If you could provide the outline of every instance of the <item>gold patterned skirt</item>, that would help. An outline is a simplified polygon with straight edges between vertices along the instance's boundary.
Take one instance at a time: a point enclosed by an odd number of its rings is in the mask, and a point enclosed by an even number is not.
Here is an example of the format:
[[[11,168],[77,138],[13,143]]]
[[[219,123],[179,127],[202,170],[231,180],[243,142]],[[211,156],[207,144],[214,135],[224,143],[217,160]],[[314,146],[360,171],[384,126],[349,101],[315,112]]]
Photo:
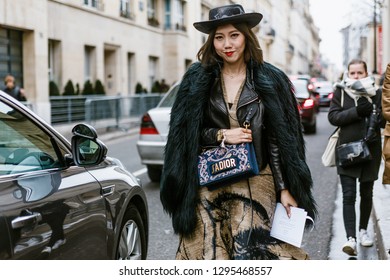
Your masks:
[[[226,260],[281,259],[310,259],[304,250],[271,237],[270,233],[276,202],[275,188],[271,170],[268,166],[259,175],[225,186],[217,188],[199,187],[199,194],[200,201],[197,206],[197,224],[194,233],[189,237],[180,236],[179,247],[175,258],[179,260],[189,259],[193,260],[210,259]]]

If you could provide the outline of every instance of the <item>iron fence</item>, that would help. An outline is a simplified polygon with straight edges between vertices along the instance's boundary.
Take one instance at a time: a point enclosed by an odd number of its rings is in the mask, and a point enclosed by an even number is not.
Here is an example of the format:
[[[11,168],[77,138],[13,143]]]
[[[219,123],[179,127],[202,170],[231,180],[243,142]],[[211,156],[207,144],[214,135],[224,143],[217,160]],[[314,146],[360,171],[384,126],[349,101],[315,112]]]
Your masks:
[[[95,128],[100,128],[96,126],[116,127],[120,127],[124,120],[129,119],[140,118],[148,110],[155,107],[159,102],[163,96],[163,94],[141,94],[137,95],[124,97],[120,96],[85,96],[81,97],[77,96],[60,96],[50,97],[51,109],[51,122],[53,125],[74,123],[81,122],[85,122],[95,126]]]

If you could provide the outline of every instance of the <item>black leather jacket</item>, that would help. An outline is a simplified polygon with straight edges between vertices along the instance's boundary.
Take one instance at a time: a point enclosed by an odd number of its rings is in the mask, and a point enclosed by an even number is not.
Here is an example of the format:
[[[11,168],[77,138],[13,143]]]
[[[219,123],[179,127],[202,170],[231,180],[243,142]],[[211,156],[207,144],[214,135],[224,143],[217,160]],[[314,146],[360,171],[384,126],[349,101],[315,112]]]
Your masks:
[[[265,168],[269,163],[272,170],[276,189],[278,191],[286,188],[283,178],[281,167],[279,151],[276,141],[271,129],[267,129],[266,116],[264,106],[249,80],[247,80],[239,99],[237,107],[237,116],[239,124],[242,128],[247,114],[247,108],[249,104],[256,103],[258,107],[251,121],[250,128],[252,131],[253,142],[260,171]],[[230,127],[228,110],[224,99],[220,80],[218,77],[214,83],[210,92],[210,97],[208,101],[203,120],[204,127],[202,131],[201,140],[202,146],[216,146],[220,144],[217,141],[217,133],[219,129],[225,129]]]

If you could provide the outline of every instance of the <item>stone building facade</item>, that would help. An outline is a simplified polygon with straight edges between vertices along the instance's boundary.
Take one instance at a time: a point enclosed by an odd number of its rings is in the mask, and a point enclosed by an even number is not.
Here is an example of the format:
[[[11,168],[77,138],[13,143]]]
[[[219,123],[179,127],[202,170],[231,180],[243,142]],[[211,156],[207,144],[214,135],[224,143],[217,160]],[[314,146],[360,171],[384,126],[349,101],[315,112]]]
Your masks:
[[[193,22],[208,18],[208,10],[217,5],[241,3],[247,11],[260,11],[264,16],[263,22],[255,30],[263,50],[265,59],[290,74],[308,73],[318,70],[319,44],[318,32],[309,13],[309,0],[253,0],[249,1],[165,0],[0,0],[0,78],[9,73],[15,74],[19,84],[25,88],[29,99],[38,114],[50,122],[50,105],[48,85],[50,81],[54,81],[62,93],[66,83],[70,81],[81,88],[88,79],[93,83],[98,79],[102,82],[108,95],[134,95],[137,83],[150,92],[154,82],[164,80],[169,85],[180,79],[189,65],[195,61],[197,52],[207,37],[192,27]]]

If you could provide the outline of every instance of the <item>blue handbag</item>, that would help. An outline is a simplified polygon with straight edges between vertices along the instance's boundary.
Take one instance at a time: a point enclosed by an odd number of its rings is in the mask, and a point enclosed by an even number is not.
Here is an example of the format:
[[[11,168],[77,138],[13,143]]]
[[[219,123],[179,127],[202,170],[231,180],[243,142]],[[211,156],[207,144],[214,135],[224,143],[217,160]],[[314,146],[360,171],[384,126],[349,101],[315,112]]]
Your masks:
[[[210,186],[222,183],[231,180],[230,182],[244,178],[250,177],[259,174],[259,170],[257,162],[254,148],[252,143],[243,143],[235,145],[223,145],[203,151],[198,157],[198,174],[200,186]]]

